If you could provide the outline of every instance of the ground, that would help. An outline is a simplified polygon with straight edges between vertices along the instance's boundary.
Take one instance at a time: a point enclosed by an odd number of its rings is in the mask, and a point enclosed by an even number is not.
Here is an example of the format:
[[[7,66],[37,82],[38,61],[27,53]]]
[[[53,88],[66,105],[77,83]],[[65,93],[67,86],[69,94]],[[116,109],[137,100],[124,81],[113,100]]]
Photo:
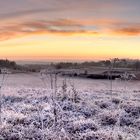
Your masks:
[[[140,97],[139,82],[133,81],[113,81],[112,92],[110,89],[110,81],[93,80],[79,79],[72,79],[60,77],[57,81],[57,87],[50,90],[50,81],[49,77],[42,78],[39,74],[17,74],[13,75],[8,75],[3,85],[1,90],[2,96],[2,111],[1,116],[2,120],[2,124],[0,127],[0,139],[9,140],[29,140],[33,139],[38,140],[140,140]]]

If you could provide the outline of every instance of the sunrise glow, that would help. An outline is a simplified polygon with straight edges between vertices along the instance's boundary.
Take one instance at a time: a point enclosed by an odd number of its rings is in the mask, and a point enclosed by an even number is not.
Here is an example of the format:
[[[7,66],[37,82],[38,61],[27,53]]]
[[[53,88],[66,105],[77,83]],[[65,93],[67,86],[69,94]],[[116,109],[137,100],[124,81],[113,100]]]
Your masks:
[[[0,28],[0,58],[6,58],[16,60],[23,60],[27,59],[34,60],[45,60],[49,59],[51,60],[56,59],[63,60],[67,59],[72,60],[92,60],[105,59],[117,57],[122,58],[127,58],[140,59],[140,26],[139,11],[140,1],[136,0],[130,1],[131,0],[117,1],[109,0],[108,4],[100,0],[73,0],[69,1],[65,0],[60,1],[52,0],[26,0],[22,1],[16,0],[7,0],[3,1],[0,1],[0,21],[1,19]]]

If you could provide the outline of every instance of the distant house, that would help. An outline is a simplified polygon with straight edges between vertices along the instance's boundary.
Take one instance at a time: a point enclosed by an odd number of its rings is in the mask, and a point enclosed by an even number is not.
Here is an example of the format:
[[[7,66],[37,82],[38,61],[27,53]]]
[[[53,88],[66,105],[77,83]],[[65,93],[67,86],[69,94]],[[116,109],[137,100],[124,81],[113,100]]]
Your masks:
[[[1,68],[0,70],[0,74],[11,74],[12,73],[9,69],[5,68]]]

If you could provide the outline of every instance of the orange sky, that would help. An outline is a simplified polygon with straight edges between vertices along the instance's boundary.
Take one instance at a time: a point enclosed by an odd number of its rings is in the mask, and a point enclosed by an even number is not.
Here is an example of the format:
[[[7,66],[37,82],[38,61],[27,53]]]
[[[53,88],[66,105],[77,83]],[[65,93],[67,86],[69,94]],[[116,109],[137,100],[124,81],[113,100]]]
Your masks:
[[[66,8],[68,1],[64,0],[58,3],[58,1],[54,0],[51,1],[47,0],[25,0],[24,2],[20,2],[16,0],[7,0],[0,2],[0,21],[1,19],[0,28],[0,58],[6,58],[16,60],[47,60],[47,59],[51,60],[55,59],[62,60],[94,60],[112,58],[118,57],[121,58],[127,58],[140,59],[140,25],[139,16],[138,12],[140,12],[138,4],[140,4],[140,1],[136,0],[133,1],[127,0],[115,2],[113,0],[109,0],[109,3],[105,3],[105,1],[89,0],[86,1],[82,0],[71,0],[68,7]],[[8,8],[3,8],[6,4]]]

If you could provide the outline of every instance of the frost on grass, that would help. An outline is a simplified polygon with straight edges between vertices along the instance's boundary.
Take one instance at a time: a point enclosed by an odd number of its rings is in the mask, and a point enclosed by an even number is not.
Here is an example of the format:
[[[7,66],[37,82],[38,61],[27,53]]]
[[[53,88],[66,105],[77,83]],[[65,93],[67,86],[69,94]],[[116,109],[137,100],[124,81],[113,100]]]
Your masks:
[[[100,93],[96,92],[92,93],[79,91],[77,95],[78,102],[69,97],[71,91],[65,95],[65,99],[60,89],[59,96],[54,99],[51,98],[52,91],[41,88],[33,88],[9,88],[6,90],[4,90],[2,100],[2,124],[0,127],[0,139],[5,140],[28,140],[32,139],[39,140],[140,140],[140,106],[138,92],[136,97],[134,93],[134,98],[127,100],[124,99],[123,96],[118,96],[123,93],[116,94],[112,97],[104,92]],[[131,100],[135,98],[135,101]],[[132,95],[133,98],[133,92]]]

